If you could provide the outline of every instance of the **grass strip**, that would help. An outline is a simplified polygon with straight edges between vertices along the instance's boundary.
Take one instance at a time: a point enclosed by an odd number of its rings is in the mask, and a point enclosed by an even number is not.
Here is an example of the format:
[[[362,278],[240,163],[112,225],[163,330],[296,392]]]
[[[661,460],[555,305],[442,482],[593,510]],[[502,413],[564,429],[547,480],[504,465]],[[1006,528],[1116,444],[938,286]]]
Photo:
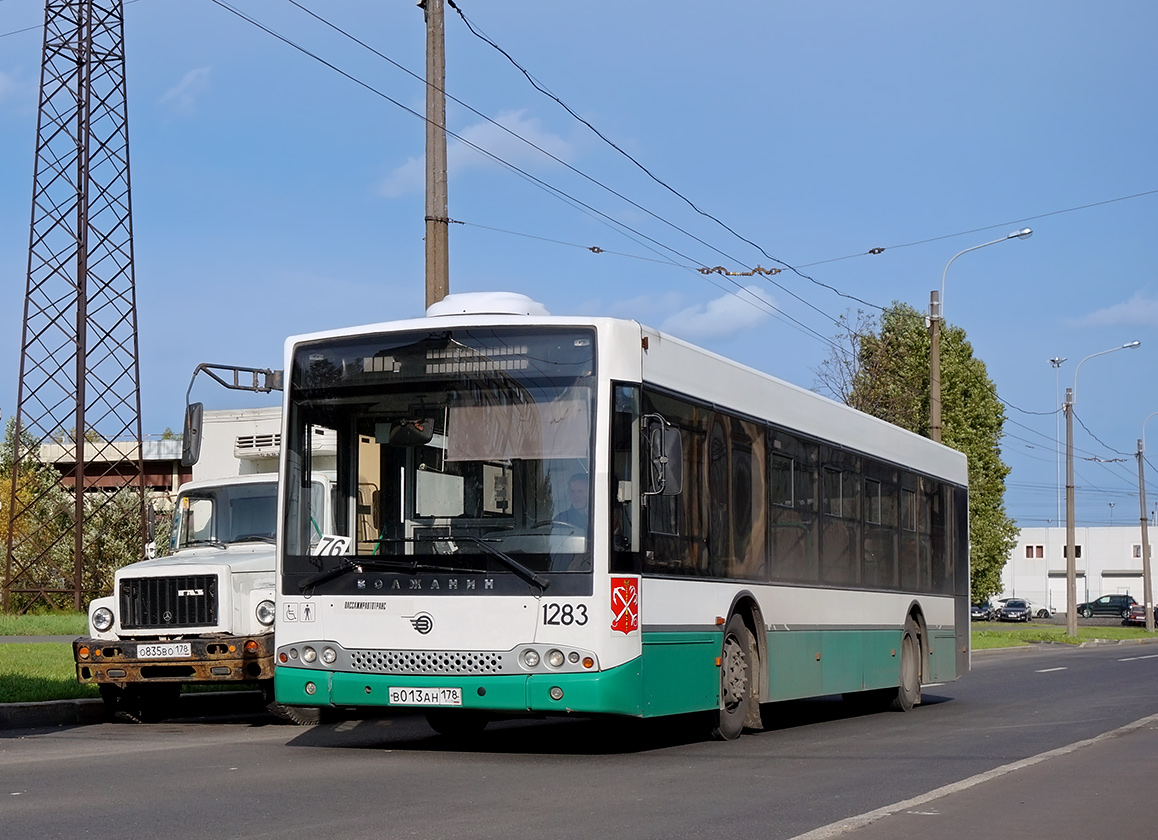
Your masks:
[[[29,615],[0,614],[0,636],[19,636],[62,635],[81,636],[87,634],[87,615],[83,613],[69,612]]]
[[[1156,634],[1147,633],[1144,627],[1125,626],[1115,627],[1110,626],[1078,627],[1078,637],[1067,636],[1065,627],[1040,625],[995,629],[973,627],[972,632],[972,645],[974,650],[980,650],[1028,645],[1035,643],[1060,643],[1074,645],[1091,641],[1112,641],[1154,639]]]
[[[99,696],[96,686],[80,684],[77,680],[71,645],[62,643],[0,643],[0,703],[26,702],[93,697]]]

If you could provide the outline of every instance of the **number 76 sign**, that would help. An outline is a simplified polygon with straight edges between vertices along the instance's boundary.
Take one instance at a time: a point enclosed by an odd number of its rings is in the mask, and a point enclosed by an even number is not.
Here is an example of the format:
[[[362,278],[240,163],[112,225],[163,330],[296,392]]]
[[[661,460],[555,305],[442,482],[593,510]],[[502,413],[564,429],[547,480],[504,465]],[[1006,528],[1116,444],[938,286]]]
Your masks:
[[[629,634],[639,629],[639,579],[632,577],[611,577],[611,611],[612,615],[611,630]]]

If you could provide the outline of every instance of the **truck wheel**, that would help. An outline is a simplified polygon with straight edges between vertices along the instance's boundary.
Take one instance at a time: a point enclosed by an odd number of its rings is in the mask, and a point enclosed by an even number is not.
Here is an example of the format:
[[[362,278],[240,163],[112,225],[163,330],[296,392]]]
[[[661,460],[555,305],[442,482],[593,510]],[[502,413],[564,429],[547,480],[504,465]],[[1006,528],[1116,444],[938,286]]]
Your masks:
[[[145,685],[132,685],[122,688],[112,684],[103,684],[99,686],[100,694],[110,714],[114,719],[131,723],[157,723],[170,716],[174,710],[180,694],[180,684],[173,683]]]
[[[282,704],[272,703],[267,706],[271,714],[281,719],[300,726],[313,726],[319,724],[322,720],[322,710],[317,707],[289,706]]]
[[[264,680],[260,685],[266,704],[267,711],[272,715],[282,720],[301,726],[315,726],[323,721],[323,711],[320,707],[292,706],[279,703],[275,701],[273,680]]]

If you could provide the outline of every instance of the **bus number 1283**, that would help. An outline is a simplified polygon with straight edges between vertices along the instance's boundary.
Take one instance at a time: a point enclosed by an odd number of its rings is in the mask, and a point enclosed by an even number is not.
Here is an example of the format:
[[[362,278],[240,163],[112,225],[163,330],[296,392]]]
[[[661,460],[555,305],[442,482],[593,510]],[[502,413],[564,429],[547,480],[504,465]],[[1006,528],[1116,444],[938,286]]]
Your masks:
[[[574,625],[583,626],[588,623],[587,605],[583,604],[574,605],[569,603],[548,603],[543,605],[543,624],[548,625],[555,625],[570,626]]]

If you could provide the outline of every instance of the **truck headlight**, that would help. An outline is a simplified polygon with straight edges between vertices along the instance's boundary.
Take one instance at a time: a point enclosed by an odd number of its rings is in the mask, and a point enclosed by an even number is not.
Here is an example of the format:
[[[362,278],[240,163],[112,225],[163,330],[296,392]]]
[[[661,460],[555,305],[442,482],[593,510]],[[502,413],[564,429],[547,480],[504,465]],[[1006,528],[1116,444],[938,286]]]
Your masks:
[[[260,602],[255,609],[255,615],[259,623],[267,627],[272,626],[275,620],[276,610],[274,602],[267,599]]]
[[[109,630],[114,624],[114,616],[111,610],[106,607],[100,607],[93,611],[91,618],[92,625],[95,630],[99,632],[104,632]]]

